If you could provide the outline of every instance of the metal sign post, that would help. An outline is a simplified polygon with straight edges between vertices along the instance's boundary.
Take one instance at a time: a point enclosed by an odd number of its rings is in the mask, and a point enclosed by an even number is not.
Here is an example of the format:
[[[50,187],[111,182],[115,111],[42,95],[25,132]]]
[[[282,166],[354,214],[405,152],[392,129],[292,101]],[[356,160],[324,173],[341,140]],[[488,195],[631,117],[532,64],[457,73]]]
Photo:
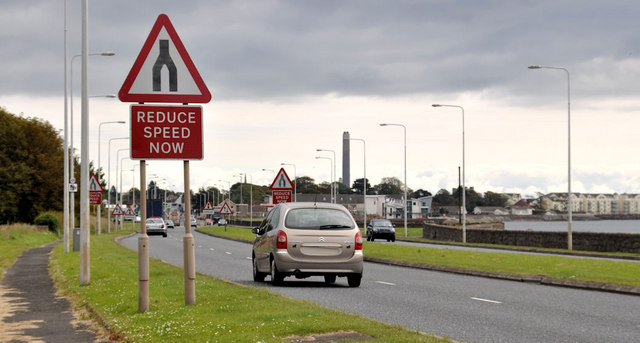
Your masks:
[[[147,208],[146,203],[146,165],[145,160],[140,160],[140,178],[141,182],[140,191],[141,213],[140,230],[140,234],[138,238],[138,242],[139,290],[139,312],[146,312],[149,308],[149,238],[147,234],[146,227]]]
[[[183,239],[184,267],[185,300],[185,305],[190,305],[195,304],[195,255],[194,238],[191,229],[191,208],[190,185],[190,177],[189,160],[184,160],[184,183],[185,205],[185,235]]]

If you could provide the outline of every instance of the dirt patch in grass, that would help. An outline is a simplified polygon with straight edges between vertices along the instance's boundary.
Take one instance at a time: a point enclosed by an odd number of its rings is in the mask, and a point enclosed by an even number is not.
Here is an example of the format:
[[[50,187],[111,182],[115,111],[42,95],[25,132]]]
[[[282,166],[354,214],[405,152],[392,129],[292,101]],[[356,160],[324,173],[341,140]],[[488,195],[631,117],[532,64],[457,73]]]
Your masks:
[[[328,333],[314,334],[303,336],[292,336],[282,339],[286,342],[304,342],[327,343],[337,342],[348,341],[346,340],[352,341],[356,340],[361,341],[376,340],[372,337],[358,332],[352,331],[340,331]]]

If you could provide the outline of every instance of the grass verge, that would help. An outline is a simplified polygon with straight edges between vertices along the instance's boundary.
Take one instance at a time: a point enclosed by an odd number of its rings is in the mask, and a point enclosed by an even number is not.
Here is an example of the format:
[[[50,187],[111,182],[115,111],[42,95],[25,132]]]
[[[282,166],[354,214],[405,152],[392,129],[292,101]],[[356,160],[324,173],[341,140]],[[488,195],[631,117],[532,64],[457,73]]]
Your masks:
[[[60,246],[55,249],[51,263],[54,278],[59,288],[79,305],[88,305],[109,324],[112,338],[137,342],[190,342],[195,341],[240,342],[281,342],[282,338],[294,335],[304,336],[308,334],[351,330],[374,337],[382,341],[440,342],[449,341],[408,330],[399,326],[392,326],[353,315],[325,308],[311,302],[290,299],[267,290],[237,285],[199,274],[196,280],[197,301],[195,305],[184,306],[184,275],[182,269],[154,259],[150,259],[150,310],[139,314],[137,301],[138,295],[137,254],[115,243],[112,238],[128,231],[123,232],[91,237],[91,283],[87,286],[79,286],[79,253],[64,253]]]
[[[5,270],[15,263],[16,259],[26,250],[44,245],[58,240],[57,234],[47,231],[36,231],[31,225],[25,225],[15,224],[11,225],[0,226],[0,280],[4,274]]]
[[[364,251],[366,257],[374,257],[384,259],[438,266],[443,266],[468,270],[501,273],[523,276],[541,276],[563,280],[594,282],[625,286],[640,287],[640,263],[634,262],[587,259],[546,255],[534,255],[511,253],[494,253],[420,247],[392,244],[380,244],[365,242]],[[223,227],[203,227],[198,229],[213,234],[252,242],[255,236],[247,228],[228,227],[226,233]]]

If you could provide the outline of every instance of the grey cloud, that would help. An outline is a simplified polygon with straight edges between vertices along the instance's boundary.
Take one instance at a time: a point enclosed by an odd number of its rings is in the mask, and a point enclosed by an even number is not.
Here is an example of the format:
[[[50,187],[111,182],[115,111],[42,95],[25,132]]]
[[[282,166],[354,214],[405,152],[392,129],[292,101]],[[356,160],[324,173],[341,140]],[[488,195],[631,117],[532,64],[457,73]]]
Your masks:
[[[532,4],[508,1],[446,2],[434,1],[261,1],[257,2],[197,1],[111,1],[107,2],[90,2],[90,50],[115,50],[118,55],[109,61],[92,61],[92,70],[105,88],[119,88],[139,51],[157,15],[165,12],[171,18],[201,74],[218,99],[251,99],[292,98],[303,95],[321,94],[391,96],[421,93],[450,93],[494,89],[508,96],[545,95],[558,91],[547,87],[552,76],[533,75],[525,67],[530,64],[557,64],[571,67],[575,74],[576,91],[586,95],[635,93],[639,89],[631,81],[638,77],[636,55],[640,55],[635,25],[640,10],[634,1],[607,2],[603,1],[577,2],[539,1]],[[3,51],[0,56],[6,62],[2,69],[3,77],[12,81],[0,85],[2,94],[35,92],[53,94],[60,92],[62,55],[62,24],[60,4],[48,1],[15,3],[4,9],[2,30],[16,28],[21,32],[16,38],[3,33],[1,37],[3,47],[14,46],[11,52]],[[70,55],[79,50],[79,8],[75,1],[70,9]],[[620,71],[616,66],[622,60],[627,61],[628,69]],[[21,13],[31,25],[15,22]],[[609,63],[597,63],[593,64],[600,58]],[[623,79],[612,79],[611,72]]]

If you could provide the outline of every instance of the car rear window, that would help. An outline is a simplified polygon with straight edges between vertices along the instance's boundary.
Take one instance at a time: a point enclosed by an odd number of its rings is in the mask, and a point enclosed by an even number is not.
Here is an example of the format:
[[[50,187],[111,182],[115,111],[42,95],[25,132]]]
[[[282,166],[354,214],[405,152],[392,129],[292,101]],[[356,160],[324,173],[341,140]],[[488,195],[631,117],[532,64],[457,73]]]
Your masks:
[[[153,218],[149,218],[148,217],[147,222],[154,223],[162,223],[162,220],[161,219]]]
[[[378,220],[380,221],[375,221],[374,220],[373,225],[383,227],[391,227],[393,226],[391,222],[387,220]]]
[[[333,230],[345,230],[352,229],[354,226],[353,222],[350,216],[343,211],[335,209],[317,208],[299,208],[297,209],[293,209],[288,212],[285,221],[285,227],[293,229],[310,229]]]

